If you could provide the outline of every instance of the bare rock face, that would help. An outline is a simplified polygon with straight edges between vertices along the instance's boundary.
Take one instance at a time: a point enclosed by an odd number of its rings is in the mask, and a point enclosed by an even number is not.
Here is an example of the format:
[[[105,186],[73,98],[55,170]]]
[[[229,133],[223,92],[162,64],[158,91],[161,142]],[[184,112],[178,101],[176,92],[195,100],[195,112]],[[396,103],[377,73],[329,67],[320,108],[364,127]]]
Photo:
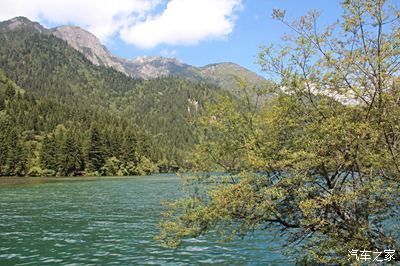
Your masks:
[[[113,68],[129,76],[145,79],[151,79],[169,76],[176,76],[193,80],[200,80],[210,82],[218,85],[228,90],[239,87],[238,79],[243,79],[247,81],[249,86],[263,83],[263,78],[252,72],[236,64],[228,63],[211,64],[203,67],[197,67],[186,64],[175,58],[169,58],[157,56],[142,56],[132,59],[126,59],[113,56],[101,42],[91,33],[79,27],[71,26],[62,26],[52,29],[52,34],[57,37],[66,41],[72,47],[79,51],[94,64]]]
[[[125,74],[127,74],[123,66],[118,62],[115,59],[110,53],[93,34],[79,27],[73,26],[62,26],[56,28],[52,30],[53,35],[57,37],[66,41],[69,45],[85,55],[86,58],[96,65],[111,67]]]
[[[145,79],[152,79],[161,77],[172,76],[198,81],[204,81],[216,84],[227,90],[232,90],[239,87],[238,80],[244,79],[251,86],[263,83],[264,79],[253,72],[233,63],[226,63],[212,64],[201,67],[197,67],[186,64],[175,58],[169,58],[157,56],[142,56],[129,60],[112,55],[96,36],[85,30],[79,27],[73,26],[63,26],[51,29],[47,29],[38,23],[30,20],[24,17],[17,17],[0,23],[0,33],[18,30],[32,31],[44,34],[50,34],[65,41],[72,47],[84,55],[90,61],[96,65],[110,67],[127,75],[133,77]]]
[[[39,23],[30,21],[30,20],[25,17],[16,17],[14,18],[9,20],[2,23],[5,26],[0,27],[0,32],[15,31],[13,30],[23,29],[32,31],[36,31],[42,33],[48,34],[48,30],[43,27]]]
[[[142,56],[129,60],[123,60],[123,64],[127,70],[132,76],[139,77],[145,79],[151,79],[160,77],[173,76],[179,76],[182,72],[187,71],[192,67],[177,59],[173,58],[168,58],[156,56]]]

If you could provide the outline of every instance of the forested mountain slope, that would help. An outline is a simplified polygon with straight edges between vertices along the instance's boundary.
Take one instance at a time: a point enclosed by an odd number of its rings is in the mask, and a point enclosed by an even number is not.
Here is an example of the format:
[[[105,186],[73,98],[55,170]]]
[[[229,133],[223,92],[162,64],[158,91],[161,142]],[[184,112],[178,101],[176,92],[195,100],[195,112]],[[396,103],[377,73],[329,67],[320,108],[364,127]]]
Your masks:
[[[79,27],[73,26],[62,26],[51,29],[46,29],[38,23],[32,22],[28,19],[23,17],[17,17],[1,23],[0,31],[12,31],[19,28],[25,28],[31,31],[38,31],[42,33],[55,36],[67,42],[67,44],[80,52],[91,62],[96,65],[114,68],[120,72],[132,77],[147,79],[151,79],[163,77],[173,76],[194,81],[205,81],[220,86],[224,89],[230,91],[237,89],[240,85],[238,80],[244,79],[251,85],[261,86],[265,80],[260,76],[253,72],[239,65],[230,62],[210,64],[202,67],[198,67],[187,64],[177,59],[157,56],[144,56],[131,59],[121,58],[112,54],[100,41],[95,35]]]
[[[97,114],[108,113],[113,116],[107,119],[110,123],[114,120],[123,119],[152,134],[159,149],[157,160],[162,160],[167,168],[182,166],[186,154],[196,142],[196,135],[191,125],[191,120],[199,113],[206,102],[215,100],[219,95],[226,94],[223,90],[216,86],[201,82],[193,82],[176,78],[161,78],[146,81],[129,77],[113,69],[94,65],[82,54],[71,47],[64,41],[50,34],[35,24],[28,21],[10,27],[10,23],[0,23],[0,66],[8,77],[40,101],[50,100],[55,104],[69,108],[79,116],[85,116],[88,108]],[[80,127],[89,127],[92,123],[92,118],[87,118]],[[46,119],[43,123],[46,127],[48,123]]]
[[[36,95],[30,91],[21,89],[0,70],[0,175],[20,176],[27,175],[35,176],[44,175],[52,176],[57,174],[62,176],[87,173],[110,175],[126,175],[150,173],[156,171],[159,160],[159,153],[152,137],[144,131],[135,126],[132,122],[105,111],[100,111],[89,105],[75,104],[71,101],[67,104]]]

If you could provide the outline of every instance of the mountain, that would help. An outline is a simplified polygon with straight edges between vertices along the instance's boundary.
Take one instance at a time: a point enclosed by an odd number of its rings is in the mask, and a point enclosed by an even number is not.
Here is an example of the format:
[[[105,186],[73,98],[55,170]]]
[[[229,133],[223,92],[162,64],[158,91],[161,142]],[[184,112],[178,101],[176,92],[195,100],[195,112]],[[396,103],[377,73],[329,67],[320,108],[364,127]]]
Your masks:
[[[58,124],[66,126],[73,124],[83,128],[88,127],[91,120],[82,108],[87,107],[98,115],[109,114],[113,117],[124,119],[125,123],[130,123],[153,136],[158,150],[152,157],[156,162],[164,162],[163,168],[168,169],[185,166],[185,159],[188,153],[198,141],[195,129],[192,124],[192,120],[203,111],[203,106],[216,100],[220,96],[226,96],[231,97],[229,93],[217,86],[206,82],[183,79],[172,77],[144,80],[131,77],[112,68],[103,66],[104,60],[99,60],[97,65],[93,64],[86,55],[71,46],[66,41],[55,36],[55,29],[51,30],[44,29],[39,25],[24,18],[16,19],[0,23],[0,67],[7,77],[40,101],[50,99],[59,105],[67,106],[75,119],[68,119],[68,115],[61,119],[56,119],[51,123],[46,119],[40,120],[40,124],[49,127],[46,132],[52,132]],[[116,157],[120,160],[117,148],[114,154],[109,154],[109,158]],[[102,122],[99,128],[107,128],[112,132],[112,126],[102,126],[106,122]],[[104,138],[103,142],[113,142],[112,138]]]
[[[66,41],[70,46],[84,54],[86,58],[90,60],[94,65],[100,65],[113,68],[123,73],[127,74],[123,66],[119,63],[117,58],[113,57],[107,49],[106,47],[101,44],[97,37],[83,29],[79,27],[69,26],[61,26],[51,30],[52,34],[57,37]]]
[[[179,60],[175,58],[168,58],[156,56],[142,56],[131,60],[123,59],[118,59],[124,66],[126,71],[132,76],[147,79],[151,79],[160,77],[173,76],[195,80],[202,80],[202,78],[197,71],[195,67],[186,64]]]
[[[143,56],[131,60],[116,58],[125,67],[125,72],[130,74],[132,76],[146,79],[150,79],[165,76],[175,76],[192,80],[203,81],[215,84],[227,90],[231,91],[239,87],[239,80],[244,80],[249,83],[250,86],[255,85],[261,85],[265,80],[253,72],[242,67],[237,64],[231,62],[211,64],[201,67],[195,67],[187,64],[175,58],[168,58],[156,56]]]
[[[88,173],[92,174],[113,175],[140,175],[157,171],[157,149],[151,136],[127,119],[103,110],[101,112],[91,105],[75,105],[71,102],[67,103],[62,103],[47,97],[40,97],[31,90],[26,90],[19,87],[0,70],[0,176],[64,176]]]
[[[238,84],[242,81],[246,81],[249,86],[261,86],[266,80],[253,72],[242,67],[234,63],[227,62],[229,63],[223,63],[213,64],[207,65],[198,69],[203,79],[210,81],[224,88],[230,88],[231,90],[236,88],[241,84]]]
[[[196,67],[185,63],[175,58],[170,58],[155,56],[145,56],[139,57],[129,60],[112,55],[101,43],[98,38],[89,32],[78,27],[72,26],[63,26],[51,29],[53,35],[64,40],[71,46],[82,53],[94,64],[113,68],[123,73],[136,78],[150,79],[169,76],[175,76],[191,80],[204,81],[216,84],[227,90],[233,90],[239,87],[238,79],[244,79],[251,85],[261,85],[265,79],[255,73],[234,63],[224,63],[212,64],[201,67]]]
[[[33,22],[28,19],[24,17],[16,17],[7,21],[1,22],[0,33],[3,33],[10,32],[15,30],[19,30],[36,31],[41,33],[45,33],[49,34],[49,31],[38,23],[37,22]]]

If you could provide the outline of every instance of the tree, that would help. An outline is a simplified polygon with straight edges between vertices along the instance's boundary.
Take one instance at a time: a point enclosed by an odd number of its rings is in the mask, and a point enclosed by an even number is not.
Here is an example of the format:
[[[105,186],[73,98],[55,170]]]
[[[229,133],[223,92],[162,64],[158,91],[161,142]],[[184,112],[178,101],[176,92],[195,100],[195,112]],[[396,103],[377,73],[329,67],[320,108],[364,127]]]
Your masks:
[[[51,135],[46,135],[43,140],[42,145],[40,156],[40,162],[43,169],[53,170],[55,173],[58,169],[58,165],[57,150],[57,144],[53,136]]]
[[[136,133],[133,128],[130,127],[125,130],[124,139],[121,147],[122,159],[126,162],[132,162],[133,165],[137,165],[139,159],[138,158],[138,143],[136,135]]]
[[[5,95],[7,100],[8,98],[8,100],[13,98],[14,97],[16,93],[15,94],[15,90],[14,88],[9,80],[8,79],[5,85],[6,89],[5,87]]]
[[[10,130],[8,142],[7,144],[9,145],[8,150],[6,162],[7,169],[5,174],[12,176],[24,176],[27,171],[27,156],[20,141],[17,133],[17,129],[14,128]]]
[[[9,116],[2,112],[0,112],[0,141],[3,145],[0,145],[0,175],[6,175],[7,173],[7,164],[6,166],[8,152],[9,148],[10,137],[9,136],[12,129],[12,125]]]
[[[96,126],[93,125],[91,128],[91,134],[89,152],[88,158],[93,171],[99,171],[104,164],[105,163],[104,152],[103,142],[99,131]]]
[[[222,144],[229,143],[229,150],[242,151],[236,154],[241,163],[235,172],[240,172],[228,177],[200,177],[189,183],[195,186],[203,184],[205,189],[197,189],[185,199],[171,204],[171,210],[162,224],[159,238],[169,245],[177,245],[182,237],[199,235],[216,230],[227,236],[244,235],[250,231],[271,226],[279,226],[289,241],[299,249],[308,250],[302,261],[307,263],[348,264],[348,251],[353,249],[366,250],[396,250],[394,257],[400,261],[400,235],[396,229],[399,202],[400,160],[400,93],[398,85],[400,42],[399,11],[381,0],[347,0],[342,3],[344,14],[342,21],[321,31],[317,24],[318,12],[311,12],[291,24],[285,18],[284,11],[275,10],[273,16],[291,28],[292,34],[285,37],[285,44],[277,51],[265,46],[260,53],[260,63],[264,69],[273,75],[278,87],[268,107],[259,108],[249,117],[244,111],[239,115],[225,112],[230,103],[223,104],[223,108],[216,107],[213,114],[205,117],[210,121],[216,120],[218,137],[204,140],[200,145],[196,156],[213,162],[221,159],[211,157],[215,151],[227,148]],[[236,136],[235,143],[231,140],[231,136]],[[244,132],[243,125],[249,126]],[[236,127],[232,122],[241,124]]]
[[[111,157],[107,159],[104,165],[101,169],[101,171],[102,175],[107,176],[122,176],[126,173],[125,172],[122,166],[121,162],[118,158],[114,157]]]
[[[4,94],[0,91],[0,111],[4,110],[6,106],[6,99]]]
[[[75,171],[82,170],[83,168],[82,154],[80,150],[80,146],[79,146],[75,137],[71,129],[66,132],[66,139],[63,146],[62,147],[62,154],[61,158],[59,171],[62,176],[64,176],[73,175]]]

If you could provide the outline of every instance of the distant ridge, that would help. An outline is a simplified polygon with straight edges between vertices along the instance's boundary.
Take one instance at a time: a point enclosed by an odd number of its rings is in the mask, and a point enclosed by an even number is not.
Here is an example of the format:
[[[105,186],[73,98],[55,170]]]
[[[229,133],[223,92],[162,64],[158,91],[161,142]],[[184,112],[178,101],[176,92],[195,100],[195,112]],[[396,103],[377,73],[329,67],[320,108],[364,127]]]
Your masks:
[[[237,64],[230,62],[218,63],[214,63],[201,67],[196,67],[185,63],[175,58],[170,58],[155,56],[147,57],[143,56],[132,59],[124,59],[111,54],[95,35],[77,26],[62,26],[51,29],[46,29],[37,22],[33,22],[24,17],[17,17],[1,23],[4,25],[1,30],[11,31],[23,27],[28,30],[34,30],[43,33],[51,34],[65,41],[72,47],[80,52],[89,60],[94,64],[113,68],[120,72],[132,77],[147,79],[152,79],[161,77],[172,76],[198,81],[204,81],[218,85],[227,90],[233,90],[237,89],[239,85],[238,80],[245,80],[251,86],[256,86],[261,85],[265,81],[262,77],[251,71]]]

